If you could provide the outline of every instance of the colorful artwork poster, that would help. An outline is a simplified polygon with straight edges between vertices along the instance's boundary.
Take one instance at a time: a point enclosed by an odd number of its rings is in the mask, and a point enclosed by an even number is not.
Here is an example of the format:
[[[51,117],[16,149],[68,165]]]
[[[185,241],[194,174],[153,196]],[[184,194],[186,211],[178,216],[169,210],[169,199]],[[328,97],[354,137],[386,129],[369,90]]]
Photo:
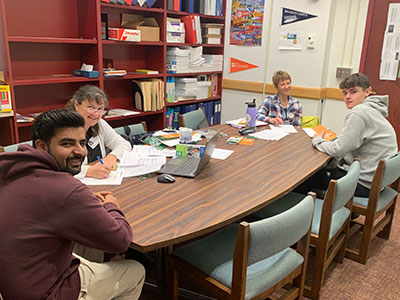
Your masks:
[[[230,45],[256,46],[261,46],[262,38],[262,30],[264,11],[264,0],[232,0],[231,24],[230,39]]]

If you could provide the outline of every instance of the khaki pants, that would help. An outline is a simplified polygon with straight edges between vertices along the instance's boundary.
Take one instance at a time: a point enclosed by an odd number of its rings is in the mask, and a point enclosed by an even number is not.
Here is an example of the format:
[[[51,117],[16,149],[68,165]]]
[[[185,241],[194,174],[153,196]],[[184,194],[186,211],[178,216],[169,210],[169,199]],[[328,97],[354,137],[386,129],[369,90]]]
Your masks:
[[[78,300],[109,300],[113,299],[118,300],[137,300],[140,296],[145,277],[145,269],[141,264],[133,260],[122,260],[103,263],[97,263],[91,262],[75,254],[74,254],[81,262],[78,269],[80,277],[81,287],[80,294]]]

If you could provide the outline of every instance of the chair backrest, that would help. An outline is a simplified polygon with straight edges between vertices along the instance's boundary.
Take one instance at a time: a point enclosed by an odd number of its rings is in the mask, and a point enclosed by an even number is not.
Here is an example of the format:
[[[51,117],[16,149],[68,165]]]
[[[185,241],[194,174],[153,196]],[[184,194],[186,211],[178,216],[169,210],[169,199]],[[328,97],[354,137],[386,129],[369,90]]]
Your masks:
[[[351,165],[346,175],[336,181],[336,189],[332,213],[336,212],[336,211],[344,206],[354,195],[357,185],[360,173],[360,164],[358,160],[355,160]]]
[[[186,127],[190,128],[194,130],[207,127],[209,126],[204,109],[202,107],[197,110],[192,111],[184,114],[179,115],[179,126],[182,127]]]
[[[0,149],[0,152],[16,152],[18,150],[18,146],[23,144],[27,144],[31,146],[32,146],[32,141],[25,141],[27,142],[22,142],[17,144],[13,144],[8,146],[1,146],[3,147],[0,147],[4,149]],[[1,151],[2,150],[4,151]]]
[[[298,242],[302,237],[306,235],[310,227],[313,214],[314,204],[314,198],[310,195],[306,197],[296,205],[280,214],[250,224],[249,246],[248,255],[248,265],[269,257]]]
[[[140,134],[145,133],[147,130],[146,122],[142,121],[141,123],[129,125],[127,126],[123,126],[115,128],[114,129],[119,135],[129,137]]]
[[[393,157],[386,160],[385,164],[384,171],[381,183],[381,188],[385,187],[394,182],[400,177],[400,152]]]

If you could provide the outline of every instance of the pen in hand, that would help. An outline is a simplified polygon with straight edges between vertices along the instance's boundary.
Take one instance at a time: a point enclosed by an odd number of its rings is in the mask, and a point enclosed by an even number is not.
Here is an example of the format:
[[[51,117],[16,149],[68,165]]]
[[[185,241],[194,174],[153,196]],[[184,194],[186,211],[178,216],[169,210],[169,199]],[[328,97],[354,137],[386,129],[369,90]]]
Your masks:
[[[104,165],[104,163],[99,155],[98,157],[97,155],[97,159],[98,159],[100,163]]]

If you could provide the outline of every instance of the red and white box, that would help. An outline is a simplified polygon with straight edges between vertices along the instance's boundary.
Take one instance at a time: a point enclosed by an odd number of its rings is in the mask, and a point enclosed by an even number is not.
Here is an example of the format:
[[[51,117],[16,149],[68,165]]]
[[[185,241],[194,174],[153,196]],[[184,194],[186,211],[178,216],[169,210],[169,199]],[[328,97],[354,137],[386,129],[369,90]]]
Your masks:
[[[109,28],[108,31],[108,38],[111,40],[125,41],[136,42],[140,42],[141,40],[141,34],[140,30],[127,29],[123,28]]]

